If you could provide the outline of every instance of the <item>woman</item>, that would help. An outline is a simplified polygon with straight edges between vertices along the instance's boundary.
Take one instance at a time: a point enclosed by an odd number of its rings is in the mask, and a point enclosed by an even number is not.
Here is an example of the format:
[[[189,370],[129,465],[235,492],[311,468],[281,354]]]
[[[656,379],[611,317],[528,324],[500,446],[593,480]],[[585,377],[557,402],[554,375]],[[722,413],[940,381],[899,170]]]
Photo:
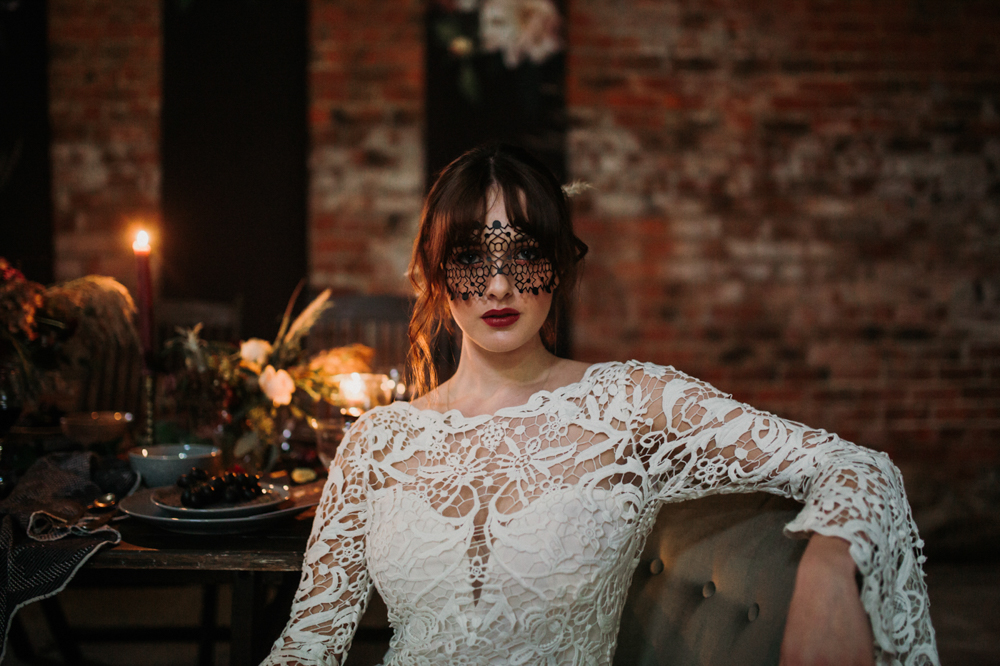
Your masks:
[[[586,246],[573,235],[566,200],[556,179],[529,154],[506,145],[473,150],[446,167],[428,195],[410,269],[418,295],[410,331],[420,398],[369,411],[351,429],[335,459],[313,529],[290,621],[266,664],[342,664],[373,583],[386,602],[395,632],[385,664],[611,664],[618,620],[637,557],[661,503],[721,492],[763,490],[800,498],[806,507],[786,529],[792,536],[811,536],[799,568],[783,645],[783,663],[871,664],[878,663],[937,663],[917,538],[898,472],[886,456],[753,409],[672,368],[634,362],[587,365],[551,354],[557,319],[571,293]],[[455,376],[437,386],[430,359],[435,339],[454,322],[461,331],[461,357]]]

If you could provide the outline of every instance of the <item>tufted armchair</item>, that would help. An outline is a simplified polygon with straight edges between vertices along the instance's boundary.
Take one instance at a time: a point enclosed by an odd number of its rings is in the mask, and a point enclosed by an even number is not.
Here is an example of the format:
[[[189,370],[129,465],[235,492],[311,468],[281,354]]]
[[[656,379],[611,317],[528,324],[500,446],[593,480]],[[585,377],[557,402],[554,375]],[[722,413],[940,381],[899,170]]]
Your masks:
[[[807,542],[784,537],[781,528],[797,514],[802,505],[791,500],[761,493],[745,495],[723,495],[663,506],[635,573],[622,617],[614,666],[777,665],[786,617],[798,564]]]

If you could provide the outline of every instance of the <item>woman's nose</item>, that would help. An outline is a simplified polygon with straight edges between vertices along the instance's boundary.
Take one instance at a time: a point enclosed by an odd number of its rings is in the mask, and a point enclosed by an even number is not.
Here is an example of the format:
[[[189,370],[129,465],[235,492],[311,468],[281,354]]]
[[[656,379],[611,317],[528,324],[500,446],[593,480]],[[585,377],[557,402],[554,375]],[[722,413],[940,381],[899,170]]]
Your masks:
[[[502,262],[497,262],[493,274],[487,281],[485,296],[499,300],[506,298],[512,294],[512,282],[510,276],[508,275]]]

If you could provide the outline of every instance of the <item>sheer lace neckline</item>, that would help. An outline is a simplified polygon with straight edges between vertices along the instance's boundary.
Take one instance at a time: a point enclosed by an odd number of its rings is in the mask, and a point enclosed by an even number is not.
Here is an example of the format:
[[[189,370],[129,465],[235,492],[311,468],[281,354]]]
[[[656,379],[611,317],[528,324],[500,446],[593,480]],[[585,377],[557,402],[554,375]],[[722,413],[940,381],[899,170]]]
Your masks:
[[[551,390],[547,389],[541,389],[530,395],[524,403],[500,408],[494,412],[468,416],[464,415],[461,411],[455,408],[444,411],[431,408],[422,408],[414,406],[411,402],[402,402],[407,410],[418,415],[434,419],[446,420],[452,422],[460,421],[464,422],[487,421],[497,417],[508,417],[517,416],[536,405],[540,398],[544,396],[552,397],[561,395],[573,389],[587,384],[598,369],[613,365],[618,362],[611,361],[591,364],[585,371],[581,378]],[[391,403],[395,405],[401,403]]]

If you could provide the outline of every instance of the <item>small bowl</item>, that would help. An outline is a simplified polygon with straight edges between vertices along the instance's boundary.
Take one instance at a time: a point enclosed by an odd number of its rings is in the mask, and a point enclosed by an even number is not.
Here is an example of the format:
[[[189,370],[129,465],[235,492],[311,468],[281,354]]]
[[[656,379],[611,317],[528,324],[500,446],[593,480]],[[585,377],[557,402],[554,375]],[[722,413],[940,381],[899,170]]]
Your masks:
[[[167,444],[133,448],[129,452],[129,460],[133,469],[140,474],[146,486],[156,487],[174,484],[180,476],[194,467],[203,469],[211,475],[218,473],[222,466],[222,451],[217,447],[200,444]]]
[[[92,412],[77,412],[68,414],[59,419],[62,432],[67,438],[85,445],[107,442],[113,442],[122,438],[133,419],[132,413],[105,411],[96,411]]]

